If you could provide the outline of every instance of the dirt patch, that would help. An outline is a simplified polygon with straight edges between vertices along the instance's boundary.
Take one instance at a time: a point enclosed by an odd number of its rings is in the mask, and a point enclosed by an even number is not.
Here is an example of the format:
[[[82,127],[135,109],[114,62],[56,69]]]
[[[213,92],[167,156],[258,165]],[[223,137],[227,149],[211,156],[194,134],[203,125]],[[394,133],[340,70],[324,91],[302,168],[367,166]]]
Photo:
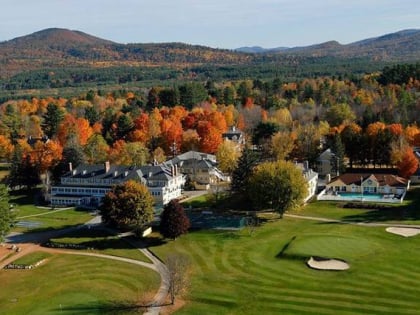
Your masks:
[[[389,227],[385,229],[387,230],[386,231],[390,233],[395,234],[406,237],[412,237],[417,235],[420,234],[420,229],[416,228],[411,228],[393,227]]]
[[[310,258],[307,262],[307,264],[310,268],[318,270],[324,270],[341,271],[346,270],[350,268],[349,264],[342,260],[336,259],[331,259],[319,257],[310,257]]]

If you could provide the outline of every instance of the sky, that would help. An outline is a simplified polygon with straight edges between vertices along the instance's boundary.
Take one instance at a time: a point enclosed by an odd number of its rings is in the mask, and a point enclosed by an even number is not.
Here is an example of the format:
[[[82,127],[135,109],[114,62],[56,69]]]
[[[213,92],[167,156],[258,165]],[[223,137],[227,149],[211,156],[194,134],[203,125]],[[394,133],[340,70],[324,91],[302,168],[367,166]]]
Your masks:
[[[102,38],[121,43],[181,42],[230,49],[246,46],[260,46],[266,48],[305,46],[335,40],[344,44],[405,29],[420,29],[420,0],[235,0],[0,0],[0,41],[8,40],[44,29],[54,27],[78,30]]]

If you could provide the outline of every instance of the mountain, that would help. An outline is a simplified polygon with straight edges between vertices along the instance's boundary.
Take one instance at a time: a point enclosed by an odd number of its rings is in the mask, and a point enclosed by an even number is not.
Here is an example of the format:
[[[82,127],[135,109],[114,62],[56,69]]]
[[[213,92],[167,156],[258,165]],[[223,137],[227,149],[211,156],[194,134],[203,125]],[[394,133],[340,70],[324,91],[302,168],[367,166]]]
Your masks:
[[[304,64],[318,65],[321,57],[324,65],[331,58],[335,58],[334,62],[329,65],[335,67],[338,61],[343,60],[342,64],[350,64],[352,59],[363,58],[365,64],[372,62],[411,62],[420,60],[420,30],[406,30],[360,41],[345,45],[332,41],[304,47],[287,48],[283,47],[265,49],[257,46],[253,47],[243,47],[236,50],[217,49],[203,46],[180,43],[170,43],[122,44],[103,39],[78,31],[56,28],[51,28],[0,43],[0,79],[6,80],[22,73],[28,73],[35,71],[44,71],[35,75],[43,76],[58,69],[62,72],[71,69],[83,69],[85,74],[91,69],[97,71],[114,67],[126,67],[140,69],[155,69],[160,66],[169,69],[183,69],[187,72],[192,68],[197,66],[206,67],[205,71],[208,76],[221,67],[228,74],[231,69],[238,66],[249,67],[263,66],[272,71],[276,68],[280,70],[286,66],[296,70]],[[321,75],[326,72],[321,69],[312,73]],[[245,76],[249,77],[256,68],[250,69]],[[15,80],[22,82],[26,78],[20,77]]]
[[[20,37],[1,43],[1,45],[12,47],[13,46],[25,46],[30,45],[34,47],[40,47],[48,43],[53,43],[57,45],[64,46],[87,45],[93,46],[96,45],[104,45],[115,44],[111,41],[106,40],[78,31],[74,31],[66,29],[54,28],[49,28],[32,34]]]
[[[387,34],[382,36],[366,39],[345,45],[343,45],[336,41],[330,41],[323,43],[307,46],[287,48],[288,47],[270,48],[263,48],[258,46],[246,47],[242,47],[234,50],[241,52],[254,53],[270,53],[277,52],[281,54],[291,55],[292,54],[303,56],[320,57],[330,56],[347,58],[364,57],[370,58],[373,60],[396,61],[418,61],[420,58],[420,30],[416,29],[409,29],[393,33]]]

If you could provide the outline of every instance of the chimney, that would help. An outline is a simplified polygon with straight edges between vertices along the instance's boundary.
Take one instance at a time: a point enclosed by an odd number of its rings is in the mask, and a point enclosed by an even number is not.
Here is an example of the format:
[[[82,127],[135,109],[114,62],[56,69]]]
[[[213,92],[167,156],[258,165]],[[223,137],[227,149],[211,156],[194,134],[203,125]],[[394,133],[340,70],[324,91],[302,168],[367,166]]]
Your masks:
[[[72,172],[73,170],[72,164],[70,161],[68,164],[69,171]]]
[[[114,177],[117,177],[118,175],[118,171],[115,171],[114,173]]]
[[[110,163],[111,162],[107,161],[104,163],[104,167],[105,173],[108,173],[110,169]]]
[[[174,177],[175,173],[175,168],[172,164],[171,169],[171,176]]]
[[[173,175],[177,176],[178,174],[178,166],[176,165],[174,166],[175,170],[174,172],[175,174]]]
[[[306,171],[309,170],[309,163],[306,159],[306,161],[304,161],[304,168]]]

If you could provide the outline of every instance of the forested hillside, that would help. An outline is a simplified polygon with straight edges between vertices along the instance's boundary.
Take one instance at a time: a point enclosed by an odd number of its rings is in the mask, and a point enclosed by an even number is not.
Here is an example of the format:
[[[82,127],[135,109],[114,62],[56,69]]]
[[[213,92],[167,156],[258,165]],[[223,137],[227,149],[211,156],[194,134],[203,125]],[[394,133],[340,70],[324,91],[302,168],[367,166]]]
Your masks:
[[[244,131],[249,144],[255,144],[262,159],[308,160],[313,165],[318,154],[324,149],[329,147],[342,154],[341,162],[348,161],[348,166],[385,166],[398,168],[402,176],[408,176],[417,169],[418,163],[413,154],[412,146],[420,146],[420,128],[416,125],[420,119],[420,97],[419,64],[386,68],[382,73],[366,75],[357,80],[322,77],[305,79],[286,83],[278,79],[268,80],[246,80],[218,83],[209,81],[205,84],[193,82],[170,87],[157,86],[134,92],[129,90],[109,92],[91,90],[73,98],[33,98],[29,100],[10,100],[0,105],[0,159],[12,162],[13,167],[9,184],[13,187],[33,185],[49,170],[56,179],[66,168],[69,161],[76,165],[82,162],[99,163],[108,160],[112,163],[129,165],[163,161],[169,156],[192,149],[212,153],[227,149],[223,142],[222,134],[232,125]]]
[[[77,94],[73,89],[88,86],[131,86],[140,84],[153,85],[171,85],[175,82],[197,81],[202,82],[209,80],[215,81],[253,79],[267,80],[277,78],[287,81],[293,81],[309,77],[330,76],[346,78],[380,70],[386,65],[390,66],[396,62],[418,61],[420,57],[420,32],[416,30],[395,33],[346,45],[341,45],[334,41],[306,47],[268,51],[261,53],[247,53],[179,43],[145,44],[121,44],[98,38],[81,32],[62,29],[48,29],[36,33],[0,43],[0,86],[2,90],[0,99],[10,98],[19,95],[23,96],[61,94],[50,89],[67,89],[66,96]]]

